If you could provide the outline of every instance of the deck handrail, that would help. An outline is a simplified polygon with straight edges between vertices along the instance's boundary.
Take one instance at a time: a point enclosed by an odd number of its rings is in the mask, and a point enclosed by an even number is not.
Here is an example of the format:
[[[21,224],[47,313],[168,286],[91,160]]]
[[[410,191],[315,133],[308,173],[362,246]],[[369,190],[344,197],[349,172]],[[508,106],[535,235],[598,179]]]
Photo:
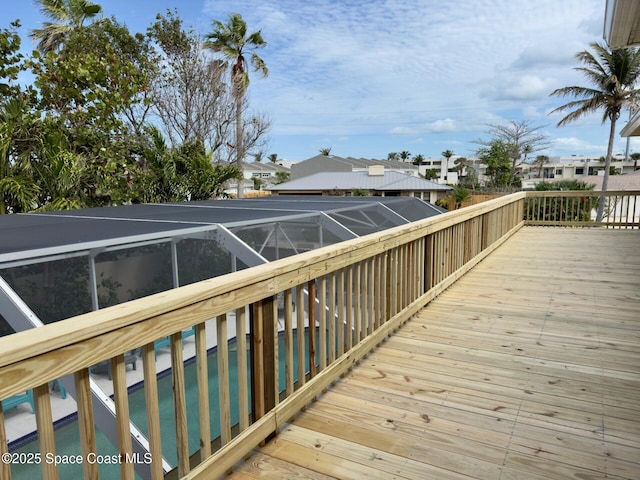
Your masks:
[[[170,336],[177,453],[177,474],[184,478],[214,478],[223,474],[257,445],[266,439],[427,303],[524,225],[550,221],[532,213],[549,212],[550,204],[536,204],[540,199],[575,196],[568,192],[519,192],[452,212],[280,260],[86,314],[0,339],[0,400],[33,388],[40,452],[56,452],[48,383],[70,373],[74,375],[83,453],[96,452],[88,368],[100,362],[111,361],[119,443],[118,452],[132,457],[124,353],[141,347],[150,449],[154,460],[162,455],[159,427],[154,340]],[[195,331],[200,447],[199,456],[188,450],[184,375],[181,331],[194,327]],[[235,312],[238,346],[238,426],[231,425],[227,331],[228,313]],[[219,398],[209,399],[205,336],[206,322],[214,318],[217,335]],[[214,403],[220,423],[219,449],[213,453],[209,426]],[[279,371],[277,335],[284,336],[285,368]],[[2,412],[0,408],[0,455],[8,450]],[[121,478],[134,478],[134,463],[124,462],[120,465]],[[635,208],[631,220],[609,222],[608,226],[638,227]],[[42,462],[43,478],[58,478],[57,467]],[[246,363],[245,316],[249,319],[250,368]],[[84,478],[96,478],[97,465],[84,462]],[[152,462],[151,478],[164,478],[160,461]],[[10,479],[10,468],[0,463],[0,477]],[[283,332],[278,327],[278,302],[282,305]],[[297,350],[297,370],[294,361],[294,331]],[[624,198],[636,198],[640,192],[625,193]],[[282,392],[278,386],[282,375],[285,387]],[[591,197],[591,192],[579,192],[578,196]],[[572,221],[559,218],[558,223]]]

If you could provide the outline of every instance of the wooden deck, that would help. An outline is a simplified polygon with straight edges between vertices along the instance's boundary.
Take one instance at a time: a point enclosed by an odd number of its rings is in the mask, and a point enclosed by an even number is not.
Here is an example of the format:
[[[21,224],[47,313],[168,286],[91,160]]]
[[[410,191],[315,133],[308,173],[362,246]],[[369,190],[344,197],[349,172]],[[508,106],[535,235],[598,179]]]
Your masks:
[[[281,478],[516,479],[597,479],[640,478],[640,231],[526,227],[424,309],[295,419],[272,440],[235,469],[230,478]]]

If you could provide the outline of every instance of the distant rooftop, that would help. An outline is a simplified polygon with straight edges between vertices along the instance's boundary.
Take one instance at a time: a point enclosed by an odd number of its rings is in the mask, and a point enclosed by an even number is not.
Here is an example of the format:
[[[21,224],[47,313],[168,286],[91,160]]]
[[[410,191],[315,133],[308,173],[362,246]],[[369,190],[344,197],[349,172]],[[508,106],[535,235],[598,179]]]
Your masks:
[[[406,175],[395,171],[386,171],[381,175],[371,175],[366,171],[357,171],[355,172],[322,172],[313,174],[270,187],[269,190],[278,191],[327,191],[331,190],[348,191],[355,189],[361,189],[378,192],[399,191],[449,191],[451,187],[435,183],[418,177]]]

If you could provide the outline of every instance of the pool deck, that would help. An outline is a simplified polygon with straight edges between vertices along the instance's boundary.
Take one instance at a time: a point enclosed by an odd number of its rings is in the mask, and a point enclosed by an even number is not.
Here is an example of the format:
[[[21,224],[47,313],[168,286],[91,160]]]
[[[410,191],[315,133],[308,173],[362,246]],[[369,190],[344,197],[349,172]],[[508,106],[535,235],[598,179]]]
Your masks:
[[[279,434],[233,470],[232,479],[278,478],[519,479],[640,479],[640,232],[633,230],[575,229],[525,227],[455,284],[443,293],[282,429]]]

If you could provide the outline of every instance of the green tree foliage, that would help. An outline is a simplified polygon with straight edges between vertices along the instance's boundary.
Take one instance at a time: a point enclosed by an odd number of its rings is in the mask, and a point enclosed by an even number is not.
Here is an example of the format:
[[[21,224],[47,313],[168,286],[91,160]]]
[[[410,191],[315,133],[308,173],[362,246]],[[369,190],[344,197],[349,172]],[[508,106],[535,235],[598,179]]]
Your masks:
[[[632,48],[622,48],[611,51],[607,46],[596,43],[591,43],[591,51],[586,50],[577,53],[576,58],[585,66],[575,68],[583,74],[590,83],[589,87],[577,86],[569,86],[554,90],[551,95],[562,97],[572,97],[577,98],[555,109],[551,112],[566,111],[571,111],[558,122],[558,126],[565,125],[597,111],[602,111],[602,122],[610,121],[610,128],[602,190],[607,191],[610,166],[615,136],[616,123],[623,108],[629,107],[636,108],[638,95],[640,91],[636,86],[640,73],[640,50]],[[603,216],[605,203],[605,197],[601,197],[597,214],[597,221],[601,220]]]
[[[398,156],[401,161],[405,161],[405,162],[409,160],[411,156],[411,154],[410,152],[405,150],[406,151],[401,151],[398,155]]]
[[[425,160],[424,155],[420,154],[414,155],[412,163],[415,165],[421,165]]]
[[[229,85],[224,85],[222,61],[206,62],[196,35],[183,30],[179,17],[162,17],[152,35],[134,34],[112,17],[86,24],[87,20],[101,12],[99,5],[83,0],[39,0],[45,14],[59,25],[44,24],[50,32],[49,45],[25,60],[20,53],[21,40],[16,30],[20,23],[14,22],[0,32],[0,213],[14,213],[38,210],[64,209],[133,203],[210,199],[224,195],[223,187],[229,180],[242,177],[238,166],[214,160],[219,145],[229,137],[216,133],[217,145],[199,132],[172,139],[170,145],[165,144],[166,123],[163,130],[148,126],[151,109],[159,99],[154,88],[167,72],[167,59],[193,64],[184,71],[196,71],[204,64],[207,81],[212,79],[210,66],[218,72],[213,98],[220,92],[228,92],[225,109],[201,108],[193,118],[202,123],[207,113],[210,129],[219,132],[226,129],[220,125],[234,125],[233,102]],[[255,117],[249,118],[245,145],[257,145],[269,124]],[[22,70],[29,70],[34,78],[33,84],[25,88],[15,82]],[[188,108],[181,103],[182,113]]]
[[[511,120],[505,124],[488,124],[489,129],[488,132],[490,139],[489,141],[479,140],[475,142],[485,147],[491,147],[492,143],[498,141],[510,146],[509,156],[512,167],[509,176],[508,185],[512,187],[521,183],[517,176],[518,169],[526,160],[531,153],[546,149],[550,143],[545,135],[539,132],[545,125],[535,125],[531,122],[526,120],[522,121],[517,121]]]
[[[463,186],[458,185],[453,188],[451,193],[438,202],[439,205],[450,210],[457,209],[461,207],[463,202],[471,198],[471,192],[467,188]]]
[[[437,169],[427,169],[424,175],[425,179],[430,180],[435,180],[439,178],[439,173]]]
[[[20,22],[17,20],[10,23],[10,27],[0,30],[0,100],[19,93],[19,87],[13,84],[17,79],[20,72],[25,69],[23,60],[23,56],[20,52],[21,40],[16,30],[20,27]]]
[[[487,165],[486,171],[486,175],[489,179],[487,187],[492,188],[501,189],[508,186],[513,168],[511,160],[511,154],[513,147],[502,141],[499,140],[491,142],[490,146],[479,149],[477,152],[478,157]]]
[[[571,197],[550,199],[532,198],[527,199],[525,205],[525,218],[529,220],[564,221],[591,221],[591,211],[596,208],[598,204],[598,198],[585,196],[583,197]],[[590,191],[594,189],[594,185],[585,182],[574,180],[563,180],[556,182],[539,182],[536,186],[535,191]]]
[[[285,182],[289,180],[290,176],[290,172],[288,172],[279,171],[275,173],[277,180],[276,184],[280,184]]]
[[[170,202],[193,200],[205,200],[224,196],[224,184],[233,179],[241,178],[242,172],[236,164],[222,163],[213,164],[211,157],[211,152],[207,151],[202,141],[197,141],[176,147],[171,147],[166,144],[159,130],[155,126],[148,129],[148,144],[143,148],[141,167],[143,183],[142,195],[138,200],[142,202]]]
[[[127,28],[111,18],[70,32],[59,52],[35,55],[32,70],[37,76],[34,82],[39,91],[40,109],[56,127],[66,133],[70,154],[81,157],[84,164],[83,193],[78,206],[96,206],[131,202],[135,197],[138,168],[135,156],[145,113],[139,119],[134,113],[136,106],[146,104],[144,92],[148,89],[154,67],[143,35],[132,36]]]

